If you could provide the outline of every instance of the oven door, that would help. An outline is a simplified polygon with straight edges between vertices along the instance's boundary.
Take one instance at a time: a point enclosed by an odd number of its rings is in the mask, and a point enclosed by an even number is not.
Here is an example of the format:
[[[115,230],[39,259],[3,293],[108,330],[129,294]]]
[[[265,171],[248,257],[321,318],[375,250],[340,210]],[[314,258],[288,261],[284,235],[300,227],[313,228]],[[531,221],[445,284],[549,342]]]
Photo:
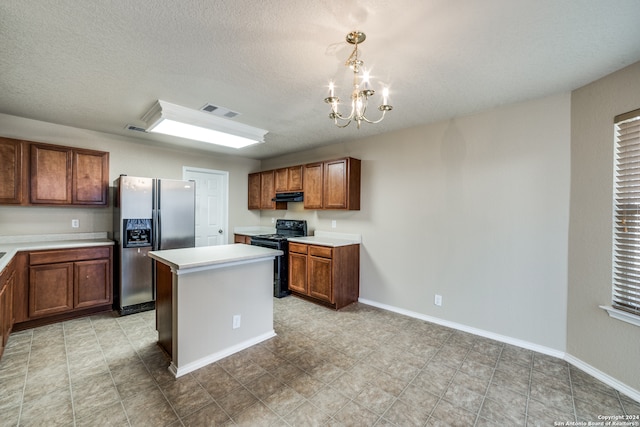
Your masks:
[[[268,239],[264,239],[259,237],[252,237],[251,241],[251,245],[265,247],[283,251],[284,255],[274,257],[274,278],[273,283],[274,293],[274,297],[281,298],[290,294],[288,287],[288,261],[287,263],[288,253],[287,248],[288,246],[286,241],[280,241]]]

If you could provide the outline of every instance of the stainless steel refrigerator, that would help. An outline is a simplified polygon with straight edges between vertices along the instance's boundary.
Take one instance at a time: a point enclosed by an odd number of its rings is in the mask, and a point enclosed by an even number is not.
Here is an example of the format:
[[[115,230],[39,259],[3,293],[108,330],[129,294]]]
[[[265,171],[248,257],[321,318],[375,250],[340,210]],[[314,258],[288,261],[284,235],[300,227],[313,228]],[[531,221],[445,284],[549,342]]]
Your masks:
[[[114,183],[115,190],[114,217],[114,239],[117,245],[116,270],[114,277],[117,283],[114,287],[114,305],[121,315],[130,314],[155,308],[154,263],[147,255],[150,250],[158,250],[195,247],[195,182],[176,180],[126,176],[122,175]]]

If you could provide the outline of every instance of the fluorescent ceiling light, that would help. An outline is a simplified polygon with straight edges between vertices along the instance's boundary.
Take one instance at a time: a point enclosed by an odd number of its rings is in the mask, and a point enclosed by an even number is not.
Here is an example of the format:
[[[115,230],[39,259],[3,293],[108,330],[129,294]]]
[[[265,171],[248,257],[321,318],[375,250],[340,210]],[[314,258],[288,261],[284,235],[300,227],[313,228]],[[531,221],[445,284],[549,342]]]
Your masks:
[[[151,109],[141,118],[146,124],[146,131],[159,133],[226,146],[239,149],[251,145],[264,142],[264,136],[268,131],[215,116],[198,110],[194,110],[164,101],[158,100]]]

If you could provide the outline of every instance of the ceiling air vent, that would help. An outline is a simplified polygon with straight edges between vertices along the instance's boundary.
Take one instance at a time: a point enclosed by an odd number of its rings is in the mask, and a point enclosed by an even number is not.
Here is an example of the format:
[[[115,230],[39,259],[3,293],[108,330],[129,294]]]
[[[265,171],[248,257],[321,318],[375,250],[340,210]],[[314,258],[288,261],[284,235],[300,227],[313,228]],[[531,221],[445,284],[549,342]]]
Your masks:
[[[134,125],[128,124],[127,124],[125,128],[128,130],[140,132],[146,132],[146,130],[145,129]]]
[[[221,117],[229,118],[233,118],[241,114],[237,112],[224,107],[218,106],[208,103],[199,110]]]

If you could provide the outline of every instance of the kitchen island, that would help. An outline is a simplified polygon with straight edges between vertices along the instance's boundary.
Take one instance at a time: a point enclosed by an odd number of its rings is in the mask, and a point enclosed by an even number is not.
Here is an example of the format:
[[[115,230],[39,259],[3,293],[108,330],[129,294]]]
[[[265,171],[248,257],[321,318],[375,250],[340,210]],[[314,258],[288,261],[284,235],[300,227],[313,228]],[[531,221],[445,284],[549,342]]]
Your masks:
[[[273,258],[283,254],[282,251],[242,244],[226,245],[153,251],[148,255],[156,261],[156,307],[158,342],[171,358],[170,370],[176,378],[275,336],[273,325]]]

